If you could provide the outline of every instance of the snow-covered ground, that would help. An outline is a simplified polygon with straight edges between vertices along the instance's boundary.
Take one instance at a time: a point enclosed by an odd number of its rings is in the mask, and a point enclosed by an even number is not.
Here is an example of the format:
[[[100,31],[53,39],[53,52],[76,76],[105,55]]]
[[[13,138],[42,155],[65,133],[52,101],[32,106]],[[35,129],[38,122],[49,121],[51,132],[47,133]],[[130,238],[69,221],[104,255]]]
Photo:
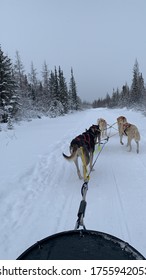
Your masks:
[[[131,153],[127,152],[126,145],[122,146],[119,142],[119,134],[114,135],[117,131],[117,125],[107,131],[111,137],[104,147],[95,165],[95,171],[91,173],[86,199],[87,201],[87,206],[84,220],[86,228],[108,233],[117,237],[127,242],[146,257],[146,141],[146,118],[140,113],[132,111],[117,109],[113,110],[105,109],[91,109],[84,111],[53,119],[47,118],[37,119],[30,122],[22,122],[14,126],[14,130],[8,130],[4,127],[0,134],[0,250],[0,259],[16,259],[20,254],[37,241],[55,233],[68,230],[73,230],[76,223],[79,206],[81,199],[81,189],[83,182],[78,179],[74,163],[70,163],[63,158],[62,152],[69,154],[69,145],[71,140],[91,125],[96,122],[97,118],[102,117],[106,119],[109,124],[113,124],[119,115],[125,115],[130,123],[137,125],[141,134],[140,149],[140,153],[136,154],[136,145],[134,140],[132,144],[133,149]],[[124,136],[125,145],[127,140]],[[94,159],[98,153],[96,151]]]

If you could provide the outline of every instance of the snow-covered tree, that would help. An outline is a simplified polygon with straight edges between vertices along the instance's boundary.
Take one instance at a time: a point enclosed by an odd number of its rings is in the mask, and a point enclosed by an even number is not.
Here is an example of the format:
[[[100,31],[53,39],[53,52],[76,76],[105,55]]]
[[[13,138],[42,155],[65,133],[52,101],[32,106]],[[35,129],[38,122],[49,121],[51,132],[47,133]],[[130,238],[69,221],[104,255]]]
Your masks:
[[[15,115],[18,109],[18,97],[16,93],[16,83],[13,74],[12,64],[10,58],[4,54],[0,45],[0,108],[3,109],[4,113],[4,116],[8,115],[12,116],[11,117]],[[7,121],[6,118],[5,121]]]
[[[39,91],[39,95],[40,103],[42,108],[42,112],[47,112],[49,107],[50,98],[49,85],[49,71],[48,66],[46,62],[47,61],[45,61],[42,68],[42,83],[41,81],[42,89],[41,87]]]
[[[71,76],[69,86],[69,105],[71,110],[78,110],[79,108],[77,93],[76,83],[74,77],[73,70],[71,67]]]
[[[13,68],[14,77],[17,85],[17,91],[16,89],[17,94],[19,97],[19,105],[20,109],[18,113],[17,114],[17,118],[20,119],[24,117],[25,118],[30,118],[30,113],[32,109],[33,106],[32,101],[32,89],[30,84],[28,81],[28,77],[25,73],[25,71],[20,55],[18,51],[16,51],[15,62]]]
[[[16,51],[15,61],[13,69],[14,69],[14,74],[17,85],[18,88],[22,90],[26,89],[25,88],[25,79],[26,79],[24,67],[20,57],[20,55],[18,51]]]
[[[49,72],[48,67],[46,61],[45,61],[43,66],[42,73],[42,79],[43,77],[42,81],[43,91],[45,96],[48,96],[49,94]]]
[[[139,74],[140,76],[139,69],[139,65],[137,59],[136,59],[133,69],[133,76],[131,88],[130,95],[130,101],[132,106],[137,106],[135,105],[139,104],[140,99],[141,95],[140,97],[139,84]]]
[[[63,70],[62,72],[60,65],[59,67],[58,74],[58,85],[59,97],[60,101],[62,104],[64,113],[66,114],[67,113],[69,109],[68,102],[68,92],[67,85],[63,74]]]

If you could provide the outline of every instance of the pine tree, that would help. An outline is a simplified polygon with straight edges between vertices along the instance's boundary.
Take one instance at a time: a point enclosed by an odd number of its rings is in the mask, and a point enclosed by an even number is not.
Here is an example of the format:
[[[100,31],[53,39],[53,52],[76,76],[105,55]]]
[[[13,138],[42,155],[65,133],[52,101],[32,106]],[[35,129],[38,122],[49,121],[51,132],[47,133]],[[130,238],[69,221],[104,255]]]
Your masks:
[[[22,62],[18,51],[16,51],[15,62],[13,68],[14,77],[17,85],[17,90],[16,88],[17,95],[19,98],[19,110],[17,113],[17,119],[20,119],[24,117],[25,116],[26,118],[28,114],[29,116],[29,112],[31,109],[32,104],[31,95],[31,88],[29,82],[28,84],[28,79],[26,73],[25,75],[25,70]]]
[[[16,84],[13,75],[12,64],[10,59],[5,55],[4,54],[0,45],[0,107],[4,112],[4,118],[8,115],[12,117],[13,116],[16,114],[18,107],[18,98],[16,92]],[[4,120],[7,121],[7,118]]]
[[[132,105],[132,106],[137,107],[137,106],[139,103],[141,98],[139,90],[139,75],[140,77],[139,69],[139,65],[137,59],[136,59],[133,69],[133,76],[131,88],[130,97],[130,101]]]
[[[55,65],[54,76],[54,87],[53,85],[54,89],[54,98],[58,101],[60,101],[59,90],[58,80],[58,76],[56,67]]]
[[[110,105],[111,99],[109,94],[107,92],[105,100],[106,107],[109,107]]]
[[[140,106],[144,107],[145,99],[145,94],[146,90],[144,84],[144,80],[142,74],[142,72],[139,76],[139,91],[140,95],[139,102]]]
[[[55,117],[63,114],[64,113],[64,109],[62,104],[59,98],[59,92],[58,81],[58,77],[56,68],[55,66],[55,70],[54,74],[51,70],[49,81],[49,86],[50,100],[49,109],[49,113],[51,117]]]
[[[123,84],[122,90],[119,96],[119,107],[123,108],[121,107],[127,107],[127,109],[130,105],[130,91],[128,86],[127,83],[124,85]]]
[[[67,85],[65,79],[63,75],[63,70],[62,72],[60,65],[59,68],[58,73],[59,71],[58,78],[58,88],[59,92],[60,100],[63,106],[64,111],[65,115],[68,111],[69,110],[68,105],[68,94]]]
[[[146,88],[145,88],[143,93],[142,102],[142,108],[145,112],[146,114]]]
[[[48,96],[49,94],[49,72],[48,67],[46,63],[46,61],[45,61],[43,66],[42,75],[43,81],[42,79],[43,92],[45,96]]]
[[[38,87],[37,72],[37,71],[34,67],[33,62],[31,62],[31,70],[29,75],[29,79],[31,87],[31,92],[33,101],[36,101],[37,103],[37,95],[38,91],[37,93]]]
[[[110,103],[110,107],[113,108],[118,107],[119,99],[119,89],[117,88],[116,92],[113,88],[113,91]]]
[[[24,67],[22,62],[18,51],[16,51],[16,57],[14,67],[14,73],[15,79],[17,83],[18,88],[22,90],[25,90],[25,81],[26,77]]]
[[[49,83],[49,72],[48,67],[46,62],[45,60],[42,68],[42,82],[40,84],[39,90],[39,94],[40,104],[42,108],[41,110],[46,113],[48,111],[49,107],[50,100]]]
[[[74,77],[73,73],[73,69],[71,67],[71,75],[69,87],[69,99],[70,109],[73,110],[77,110],[79,109],[79,105],[77,95],[76,83]]]

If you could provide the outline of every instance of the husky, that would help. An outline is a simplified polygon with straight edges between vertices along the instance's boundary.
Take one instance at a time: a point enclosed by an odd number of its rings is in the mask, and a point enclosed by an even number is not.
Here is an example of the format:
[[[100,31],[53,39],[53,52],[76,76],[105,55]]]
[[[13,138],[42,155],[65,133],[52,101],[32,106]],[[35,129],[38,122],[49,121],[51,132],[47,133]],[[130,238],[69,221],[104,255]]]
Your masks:
[[[101,136],[102,138],[107,136],[107,123],[105,119],[101,118],[100,118],[98,119],[97,120],[97,124],[98,124],[101,131]]]
[[[127,123],[127,121],[126,117],[122,116],[119,116],[117,119],[117,123],[118,127],[119,135],[120,136],[122,132],[122,125],[125,123]]]
[[[72,140],[70,144],[70,154],[68,157],[67,155],[63,153],[64,158],[68,160],[69,161],[74,161],[74,162],[76,166],[77,172],[79,179],[83,179],[83,178],[80,171],[78,161],[78,157],[80,157],[82,161],[83,165],[83,174],[85,174],[86,173],[88,164],[90,164],[90,170],[91,172],[93,170],[92,166],[93,162],[93,156],[95,148],[96,143],[98,138],[98,145],[100,145],[101,132],[99,126],[100,125],[92,125],[90,128],[80,135],[79,135]]]
[[[139,148],[140,134],[137,127],[133,124],[128,123],[124,123],[121,127],[120,142],[123,146],[124,143],[122,141],[123,135],[127,136],[128,139],[127,144],[127,148],[129,145],[129,153],[132,149],[131,141],[134,139],[136,143],[137,147],[136,151],[137,151],[138,154],[139,152]]]

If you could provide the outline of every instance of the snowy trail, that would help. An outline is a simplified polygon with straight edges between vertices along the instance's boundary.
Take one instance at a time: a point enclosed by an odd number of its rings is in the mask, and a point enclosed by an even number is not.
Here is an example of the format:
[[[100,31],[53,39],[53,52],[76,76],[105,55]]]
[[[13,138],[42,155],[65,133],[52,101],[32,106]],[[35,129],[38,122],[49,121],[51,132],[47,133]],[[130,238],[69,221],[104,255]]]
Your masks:
[[[87,195],[87,206],[84,221],[87,229],[91,229],[111,234],[126,241],[141,253],[146,256],[146,244],[145,240],[146,232],[146,221],[145,217],[146,205],[145,201],[146,193],[145,183],[146,179],[146,130],[143,124],[144,118],[140,113],[124,110],[120,110],[94,109],[54,119],[37,120],[30,123],[21,125],[27,129],[22,131],[21,126],[15,129],[15,133],[16,137],[9,137],[11,140],[7,146],[4,146],[6,159],[3,156],[3,165],[10,158],[14,157],[13,162],[7,163],[9,174],[7,178],[4,173],[0,173],[3,184],[1,191],[1,203],[0,207],[1,223],[0,236],[1,234],[0,253],[0,259],[15,259],[25,250],[34,243],[52,234],[63,231],[74,229],[77,218],[77,214],[81,198],[81,189],[83,181],[79,180],[77,176],[75,167],[73,163],[68,163],[62,156],[62,152],[69,153],[69,145],[71,140],[77,135],[81,133],[93,123],[95,123],[98,117],[104,117],[110,125],[116,121],[117,116],[125,114],[130,123],[135,123],[138,127],[141,133],[140,154],[136,155],[136,146],[134,142],[132,144],[132,153],[127,152],[126,145],[121,146],[119,142],[119,136],[117,134],[110,138],[100,155],[94,167],[95,171],[91,173]],[[21,159],[15,156],[17,151],[21,153]],[[110,137],[118,131],[111,129]],[[3,133],[4,137],[0,136],[5,144],[6,134]],[[124,138],[125,145],[128,139]],[[6,157],[6,149],[8,154]]]

